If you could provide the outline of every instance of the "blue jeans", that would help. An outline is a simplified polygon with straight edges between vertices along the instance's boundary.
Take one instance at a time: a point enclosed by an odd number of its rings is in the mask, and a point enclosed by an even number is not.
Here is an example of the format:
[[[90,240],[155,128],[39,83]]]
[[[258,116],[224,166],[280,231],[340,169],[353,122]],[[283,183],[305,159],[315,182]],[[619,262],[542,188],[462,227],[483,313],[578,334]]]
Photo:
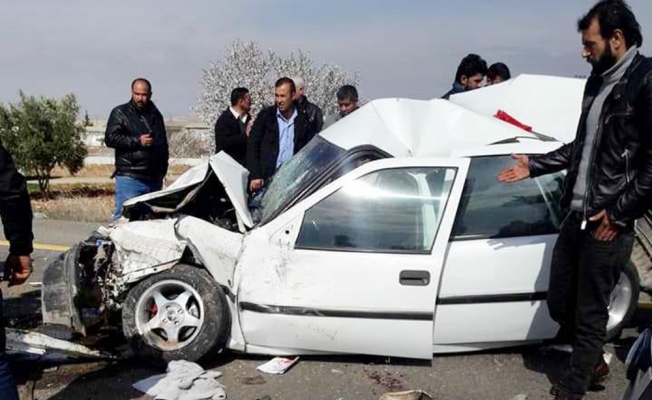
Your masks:
[[[116,206],[113,218],[113,220],[119,219],[122,215],[123,203],[130,199],[138,196],[156,191],[161,190],[162,186],[162,179],[158,180],[151,180],[139,179],[128,176],[120,175],[115,177],[116,183]]]
[[[6,339],[2,309],[2,294],[0,291],[0,399],[5,400],[19,400],[15,381],[11,373],[8,361],[5,352]]]

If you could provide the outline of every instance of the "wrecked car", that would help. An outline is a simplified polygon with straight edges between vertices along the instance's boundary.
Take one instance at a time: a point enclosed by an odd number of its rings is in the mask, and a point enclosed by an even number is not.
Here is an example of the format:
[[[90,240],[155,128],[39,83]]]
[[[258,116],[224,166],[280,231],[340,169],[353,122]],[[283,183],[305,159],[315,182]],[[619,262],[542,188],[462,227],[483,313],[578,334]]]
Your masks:
[[[471,351],[538,342],[555,337],[558,327],[549,317],[545,302],[553,246],[564,215],[558,204],[563,174],[553,174],[505,186],[495,179],[500,170],[511,163],[511,153],[541,154],[562,145],[444,100],[385,99],[373,101],[322,132],[278,171],[257,204],[250,210],[247,193],[248,172],[222,151],[187,172],[167,189],[130,200],[123,208],[127,221],[100,229],[49,267],[44,279],[43,300],[44,323],[67,326],[78,335],[89,335],[99,324],[118,323],[138,356],[163,361],[182,359],[193,361],[225,349],[248,353],[278,355],[349,353],[429,359],[435,353]],[[617,336],[637,305],[638,279],[635,269],[627,268],[613,292],[608,329],[610,339]]]

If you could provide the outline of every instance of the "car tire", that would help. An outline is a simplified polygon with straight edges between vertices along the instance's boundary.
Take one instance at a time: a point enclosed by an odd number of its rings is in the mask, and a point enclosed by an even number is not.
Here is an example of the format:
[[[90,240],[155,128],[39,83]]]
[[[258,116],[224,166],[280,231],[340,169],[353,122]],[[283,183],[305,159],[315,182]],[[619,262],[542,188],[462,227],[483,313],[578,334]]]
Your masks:
[[[619,281],[614,288],[612,292],[609,308],[609,317],[606,340],[609,342],[619,338],[623,330],[637,309],[640,290],[640,286],[639,277],[636,268],[631,261],[621,273]]]
[[[173,360],[183,360],[196,362],[223,349],[226,343],[230,329],[230,316],[227,301],[223,290],[206,270],[194,266],[179,264],[170,270],[151,276],[134,286],[129,292],[123,305],[122,314],[123,331],[137,357],[154,364],[162,366]]]

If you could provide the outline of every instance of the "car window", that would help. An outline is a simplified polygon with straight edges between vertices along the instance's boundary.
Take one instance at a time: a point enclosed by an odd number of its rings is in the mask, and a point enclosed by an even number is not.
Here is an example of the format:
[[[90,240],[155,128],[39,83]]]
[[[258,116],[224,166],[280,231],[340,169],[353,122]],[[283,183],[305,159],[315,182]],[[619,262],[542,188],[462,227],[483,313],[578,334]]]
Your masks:
[[[376,171],[348,183],[332,194],[306,211],[296,246],[298,248],[346,251],[360,251],[422,253],[430,253],[445,208],[456,173],[456,168],[400,168]]]
[[[496,177],[501,170],[513,164],[514,160],[509,156],[473,157],[470,167],[452,235],[453,240],[467,239],[498,238],[551,234],[557,233],[560,223],[563,218],[559,205],[563,174],[553,174],[509,184],[497,182]]]

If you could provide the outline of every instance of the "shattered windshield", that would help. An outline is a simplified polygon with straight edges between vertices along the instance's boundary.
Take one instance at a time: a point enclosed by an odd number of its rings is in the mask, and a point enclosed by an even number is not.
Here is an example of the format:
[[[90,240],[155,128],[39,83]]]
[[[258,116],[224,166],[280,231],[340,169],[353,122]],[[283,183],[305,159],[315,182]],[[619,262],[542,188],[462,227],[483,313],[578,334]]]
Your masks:
[[[278,211],[299,195],[305,186],[323,172],[330,164],[344,155],[344,150],[319,136],[316,136],[297,154],[282,165],[271,181],[262,199],[262,212],[261,221],[264,223]]]

